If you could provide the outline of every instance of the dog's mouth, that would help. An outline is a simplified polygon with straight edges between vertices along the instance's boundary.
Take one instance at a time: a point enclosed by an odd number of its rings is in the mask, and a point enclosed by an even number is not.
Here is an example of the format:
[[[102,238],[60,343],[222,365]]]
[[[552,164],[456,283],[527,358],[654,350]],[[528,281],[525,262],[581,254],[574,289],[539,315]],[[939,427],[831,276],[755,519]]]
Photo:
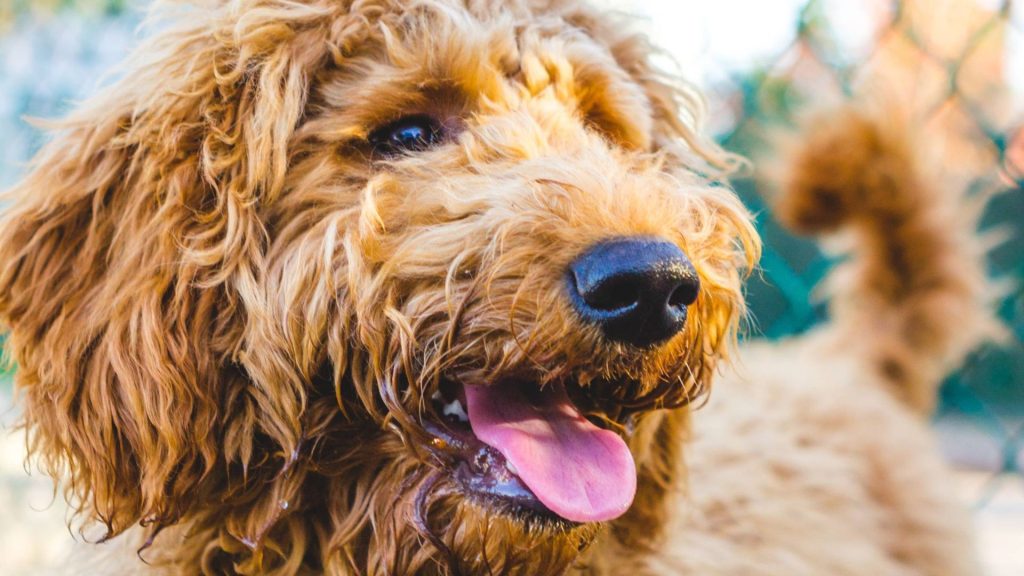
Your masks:
[[[563,384],[550,384],[542,387],[532,383],[511,381],[487,385],[463,385],[446,380],[432,399],[436,420],[424,423],[436,453],[442,456],[455,481],[467,495],[485,505],[503,511],[527,514],[544,519],[581,523],[607,521],[621,516],[631,506],[636,490],[636,468],[631,454],[621,435],[589,421],[572,401]]]

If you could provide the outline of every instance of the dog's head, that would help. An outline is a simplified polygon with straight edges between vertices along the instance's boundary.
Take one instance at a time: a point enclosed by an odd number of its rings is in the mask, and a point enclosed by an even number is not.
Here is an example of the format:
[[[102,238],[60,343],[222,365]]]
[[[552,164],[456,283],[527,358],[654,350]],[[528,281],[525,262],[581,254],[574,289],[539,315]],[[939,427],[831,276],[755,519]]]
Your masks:
[[[0,316],[8,326],[32,449],[51,472],[61,475],[84,516],[104,522],[112,536],[140,522],[153,537],[166,525],[188,526],[171,557],[214,571],[291,573],[304,566],[342,573],[559,573],[611,522],[610,541],[638,548],[655,541],[664,499],[679,475],[686,406],[703,393],[743,311],[739,277],[757,255],[757,240],[741,203],[717,178],[729,160],[699,132],[699,98],[652,67],[647,42],[596,11],[571,2],[427,0],[238,0],[172,8],[174,20],[138,51],[121,80],[66,119],[15,194],[0,232]]]

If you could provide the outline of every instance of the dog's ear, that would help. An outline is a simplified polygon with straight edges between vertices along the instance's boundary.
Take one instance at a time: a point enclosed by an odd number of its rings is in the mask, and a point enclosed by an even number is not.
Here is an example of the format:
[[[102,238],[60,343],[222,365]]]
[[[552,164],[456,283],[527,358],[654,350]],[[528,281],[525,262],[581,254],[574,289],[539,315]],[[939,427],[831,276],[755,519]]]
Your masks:
[[[240,19],[230,12],[236,2],[195,9],[144,45],[119,81],[55,126],[53,139],[38,155],[28,176],[9,192],[0,229],[0,320],[10,331],[6,349],[15,364],[31,450],[53,475],[66,475],[67,491],[86,518],[102,520],[112,535],[141,520],[161,525],[174,522],[192,505],[201,505],[204,488],[223,479],[225,469],[251,470],[278,455],[293,455],[300,441],[298,417],[304,393],[295,379],[254,377],[244,350],[247,317],[259,312],[259,280],[266,237],[258,211],[283,188],[290,137],[302,119],[310,75],[330,53],[328,13],[305,5],[280,3]]]

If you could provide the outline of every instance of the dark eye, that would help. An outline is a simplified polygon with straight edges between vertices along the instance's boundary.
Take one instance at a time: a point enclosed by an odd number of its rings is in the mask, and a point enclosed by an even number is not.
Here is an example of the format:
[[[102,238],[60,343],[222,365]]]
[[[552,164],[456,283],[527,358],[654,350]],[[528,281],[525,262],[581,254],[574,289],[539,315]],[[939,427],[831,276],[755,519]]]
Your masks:
[[[368,139],[375,152],[388,156],[392,156],[406,152],[413,152],[425,150],[443,142],[444,129],[436,119],[425,115],[414,115],[405,117],[377,129],[371,133]]]

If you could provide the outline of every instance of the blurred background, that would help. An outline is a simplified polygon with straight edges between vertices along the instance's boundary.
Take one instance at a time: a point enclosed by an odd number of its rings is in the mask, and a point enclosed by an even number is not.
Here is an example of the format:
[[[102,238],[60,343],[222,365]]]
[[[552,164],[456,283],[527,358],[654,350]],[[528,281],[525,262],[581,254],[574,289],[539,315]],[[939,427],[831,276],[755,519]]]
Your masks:
[[[933,421],[945,453],[958,472],[961,499],[973,507],[981,550],[990,574],[1000,576],[1024,575],[1024,290],[1024,2],[1002,0],[600,0],[606,8],[634,14],[667,53],[664,61],[707,90],[712,130],[729,148],[755,158],[764,157],[768,133],[791,125],[804,110],[857,93],[866,81],[884,87],[909,105],[941,148],[950,176],[968,183],[970,194],[995,194],[981,226],[994,241],[989,258],[989,273],[1006,286],[998,311],[1012,334],[1008,343],[979,350],[943,387],[941,408]],[[145,1],[101,0],[0,0],[0,190],[17,179],[43,138],[24,117],[58,117],[109,80],[103,75],[138,42]],[[17,419],[9,373],[0,382],[0,575],[39,574],[64,554],[71,542],[64,505],[47,479],[25,472],[23,436],[11,426]],[[748,338],[779,338],[802,332],[826,318],[825,303],[815,297],[814,287],[835,261],[814,244],[788,235],[771,217],[756,172],[734,182],[756,215],[766,244],[761,273],[748,290],[755,323]]]

